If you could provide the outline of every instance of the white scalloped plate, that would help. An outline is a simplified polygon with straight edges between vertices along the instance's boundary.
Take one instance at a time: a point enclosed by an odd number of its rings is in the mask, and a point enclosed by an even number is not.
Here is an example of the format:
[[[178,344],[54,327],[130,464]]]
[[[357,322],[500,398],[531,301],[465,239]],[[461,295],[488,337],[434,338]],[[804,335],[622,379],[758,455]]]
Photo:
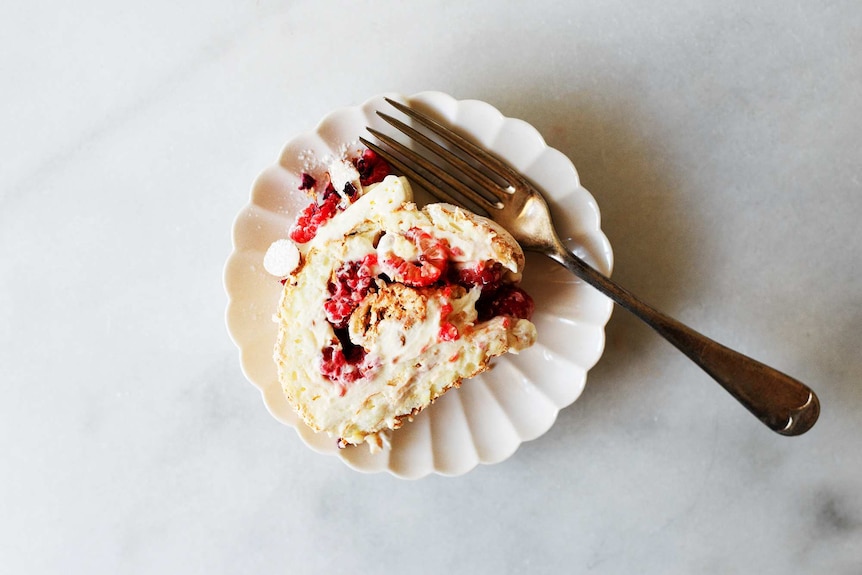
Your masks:
[[[277,328],[272,318],[282,286],[263,270],[262,259],[271,242],[284,237],[297,212],[308,200],[298,189],[305,155],[310,151],[319,159],[335,155],[366,133],[366,125],[387,131],[388,127],[374,112],[390,109],[383,96],[408,103],[503,157],[540,187],[552,206],[557,228],[572,250],[605,273],[611,273],[612,250],[600,227],[599,210],[593,197],[580,184],[576,170],[568,158],[546,144],[536,129],[521,120],[506,117],[486,102],[456,99],[439,92],[425,92],[407,97],[392,93],[375,97],[358,107],[339,109],[325,117],[315,130],[301,135],[287,143],[278,163],[262,172],[253,187],[250,203],[240,211],[233,226],[233,251],[226,263],[224,282],[229,299],[226,316],[229,333],[240,350],[242,368],[246,376],[261,392],[266,406],[275,418],[296,430],[306,444],[317,451],[338,456],[349,466],[363,472],[387,471],[401,478],[419,478],[430,473],[458,476],[481,464],[497,463],[512,455],[522,442],[539,437],[551,427],[559,411],[576,400],[584,388],[587,372],[598,360],[604,348],[604,329],[612,310],[612,303],[548,258],[528,253],[523,285],[536,301],[535,323],[539,334],[537,345],[519,355],[508,354],[495,360],[494,368],[451,391],[392,435],[391,447],[372,456],[364,446],[339,450],[331,437],[311,430],[299,419],[282,394],[272,354]]]

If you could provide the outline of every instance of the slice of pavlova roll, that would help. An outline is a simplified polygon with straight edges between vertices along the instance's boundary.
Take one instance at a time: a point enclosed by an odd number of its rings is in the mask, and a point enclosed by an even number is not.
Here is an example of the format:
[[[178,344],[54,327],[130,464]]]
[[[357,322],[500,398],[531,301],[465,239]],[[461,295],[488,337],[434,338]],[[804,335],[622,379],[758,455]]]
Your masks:
[[[533,310],[533,300],[518,286],[525,258],[517,242],[496,223],[449,204],[431,204],[417,210],[408,180],[390,174],[378,183],[363,188],[358,181],[344,185],[351,194],[333,197],[331,185],[327,197],[339,205],[322,218],[314,216],[326,207],[326,199],[299,218],[290,234],[299,248],[271,247],[268,259],[289,261],[277,314],[278,334],[274,355],[280,381],[288,400],[309,427],[337,438],[339,447],[368,443],[374,452],[388,441],[387,434],[461,382],[488,369],[491,358],[509,352],[516,353],[534,344],[537,330],[529,320]]]

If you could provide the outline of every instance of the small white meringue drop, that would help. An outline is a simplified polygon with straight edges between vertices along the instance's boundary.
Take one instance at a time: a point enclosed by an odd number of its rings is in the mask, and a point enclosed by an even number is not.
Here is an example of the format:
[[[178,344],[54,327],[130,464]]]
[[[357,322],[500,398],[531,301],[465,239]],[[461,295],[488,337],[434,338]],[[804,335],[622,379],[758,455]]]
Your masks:
[[[264,257],[263,263],[266,271],[272,275],[279,277],[283,277],[288,275],[295,270],[299,263],[300,259],[300,253],[296,245],[290,239],[279,239],[271,244]]]
[[[344,196],[344,189],[347,183],[352,183],[358,192],[360,188],[360,175],[357,169],[348,161],[340,160],[332,163],[329,167],[329,173],[331,182],[338,193]]]

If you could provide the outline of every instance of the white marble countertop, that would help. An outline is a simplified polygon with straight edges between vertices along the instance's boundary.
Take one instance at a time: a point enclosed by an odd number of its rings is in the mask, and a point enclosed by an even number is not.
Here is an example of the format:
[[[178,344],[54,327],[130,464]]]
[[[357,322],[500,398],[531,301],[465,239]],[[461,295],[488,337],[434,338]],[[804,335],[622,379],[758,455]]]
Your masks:
[[[71,3],[49,0],[0,7],[0,263],[0,454],[0,564],[4,573],[384,573],[407,569],[417,573],[859,573],[862,568],[862,238],[862,4],[855,0],[798,2],[589,0],[581,2],[228,2]],[[572,159],[602,209],[603,227],[615,248],[615,278],[673,316],[812,385],[823,400],[822,418],[808,435],[785,439],[766,430],[695,366],[620,309],[610,320],[606,353],[590,374],[585,392],[543,437],[522,445],[511,459],[455,478],[433,476],[417,481],[355,473],[335,458],[316,454],[267,413],[255,389],[245,381],[223,323],[226,298],[221,281],[234,216],[247,200],[251,183],[290,137],[310,128],[327,112],[385,91],[413,93],[428,89],[489,101],[507,115],[525,119]]]

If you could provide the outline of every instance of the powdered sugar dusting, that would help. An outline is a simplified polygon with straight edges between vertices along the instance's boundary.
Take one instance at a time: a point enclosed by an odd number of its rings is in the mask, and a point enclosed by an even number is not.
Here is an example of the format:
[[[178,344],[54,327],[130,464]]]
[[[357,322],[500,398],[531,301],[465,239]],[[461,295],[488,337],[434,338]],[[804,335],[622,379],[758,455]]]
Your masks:
[[[314,151],[310,149],[302,150],[298,155],[301,164],[301,168],[304,173],[314,173],[321,167],[321,163],[316,156]]]
[[[311,174],[318,174],[327,170],[330,165],[336,162],[347,160],[356,155],[361,147],[359,140],[357,139],[347,142],[341,142],[335,149],[335,154],[327,155],[324,157],[318,157],[314,150],[309,149],[303,150],[298,154],[302,171]]]

